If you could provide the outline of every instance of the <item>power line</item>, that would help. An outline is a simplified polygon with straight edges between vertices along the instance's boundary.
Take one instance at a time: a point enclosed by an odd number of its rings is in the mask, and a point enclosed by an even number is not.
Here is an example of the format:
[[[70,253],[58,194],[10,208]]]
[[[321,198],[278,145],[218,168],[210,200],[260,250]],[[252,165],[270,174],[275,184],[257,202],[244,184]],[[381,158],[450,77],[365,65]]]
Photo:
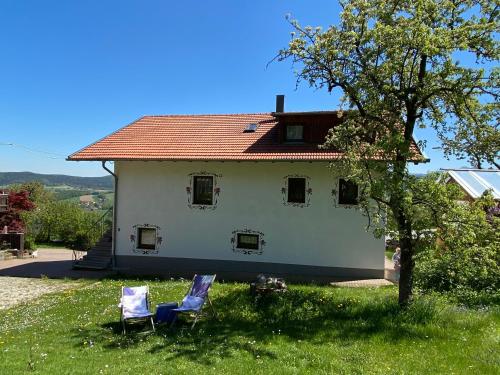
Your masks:
[[[9,146],[14,148],[18,148],[31,153],[42,154],[47,155],[46,158],[58,160],[63,159],[65,159],[65,155],[60,154],[46,151],[32,148],[27,146],[10,142],[0,142],[0,146]],[[54,155],[55,156],[50,156],[50,155]]]

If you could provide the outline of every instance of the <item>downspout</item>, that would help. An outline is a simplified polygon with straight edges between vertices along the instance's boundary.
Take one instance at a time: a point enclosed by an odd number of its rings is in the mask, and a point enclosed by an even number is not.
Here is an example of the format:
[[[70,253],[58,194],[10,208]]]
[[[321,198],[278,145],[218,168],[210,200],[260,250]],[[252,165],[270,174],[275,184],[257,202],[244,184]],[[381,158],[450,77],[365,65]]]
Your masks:
[[[112,269],[115,269],[116,263],[115,257],[116,249],[116,242],[117,228],[116,226],[117,222],[116,217],[117,219],[117,208],[118,178],[116,174],[109,169],[105,166],[106,161],[102,161],[102,165],[103,169],[107,171],[108,173],[114,177],[114,190],[113,211],[112,234]]]

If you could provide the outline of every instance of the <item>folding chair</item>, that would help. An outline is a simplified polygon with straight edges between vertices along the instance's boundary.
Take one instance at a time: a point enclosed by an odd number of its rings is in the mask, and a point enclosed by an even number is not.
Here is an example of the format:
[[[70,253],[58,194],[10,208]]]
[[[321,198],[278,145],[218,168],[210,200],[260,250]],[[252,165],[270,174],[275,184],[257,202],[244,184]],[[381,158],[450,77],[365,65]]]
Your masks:
[[[130,321],[132,323],[140,321],[150,321],[154,333],[155,329],[153,318],[154,314],[150,312],[149,290],[148,286],[141,286],[139,287],[122,287],[122,295],[120,303],[118,306],[121,308],[121,320],[123,328],[123,334],[126,334],[126,323]]]
[[[188,291],[178,308],[171,310],[177,312],[171,324],[172,327],[177,319],[177,315],[181,313],[194,313],[195,317],[191,328],[192,330],[195,325],[202,312],[205,302],[208,302],[212,312],[213,317],[216,318],[216,313],[208,294],[209,290],[213,283],[217,275],[195,275]]]

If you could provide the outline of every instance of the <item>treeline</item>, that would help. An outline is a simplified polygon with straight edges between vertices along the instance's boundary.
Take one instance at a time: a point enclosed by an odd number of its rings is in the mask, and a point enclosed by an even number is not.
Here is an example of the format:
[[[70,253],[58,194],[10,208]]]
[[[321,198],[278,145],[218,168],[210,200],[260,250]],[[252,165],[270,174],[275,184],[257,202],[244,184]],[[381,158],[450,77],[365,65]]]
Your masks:
[[[65,190],[59,189],[52,192],[55,200],[64,200],[82,196],[83,195],[90,195],[95,193],[89,190],[71,189]]]
[[[46,186],[54,186],[65,185],[87,190],[113,190],[113,179],[111,176],[95,177],[85,177],[62,175],[39,174],[30,172],[0,172],[0,186],[8,186],[14,184],[23,184],[36,181]]]

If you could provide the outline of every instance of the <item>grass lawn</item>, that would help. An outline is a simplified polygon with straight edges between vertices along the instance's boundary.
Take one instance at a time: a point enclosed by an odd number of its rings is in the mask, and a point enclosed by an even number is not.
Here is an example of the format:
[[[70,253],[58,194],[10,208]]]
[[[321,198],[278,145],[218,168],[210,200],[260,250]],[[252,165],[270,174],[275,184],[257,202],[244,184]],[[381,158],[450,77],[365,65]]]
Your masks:
[[[0,374],[15,374],[28,372],[44,374],[173,374],[303,374],[498,374],[500,363],[499,327],[500,317],[498,308],[471,310],[454,306],[435,298],[421,298],[409,311],[401,312],[396,303],[397,289],[393,287],[375,289],[363,288],[358,289],[291,285],[288,293],[263,297],[256,300],[249,295],[247,284],[216,284],[211,294],[220,320],[202,319],[192,331],[182,321],[175,329],[159,328],[157,334],[136,332],[125,337],[121,335],[117,305],[122,284],[131,286],[147,283],[150,287],[153,303],[180,300],[188,287],[188,281],[161,281],[104,280],[88,287],[45,296],[33,302],[0,312]]]

